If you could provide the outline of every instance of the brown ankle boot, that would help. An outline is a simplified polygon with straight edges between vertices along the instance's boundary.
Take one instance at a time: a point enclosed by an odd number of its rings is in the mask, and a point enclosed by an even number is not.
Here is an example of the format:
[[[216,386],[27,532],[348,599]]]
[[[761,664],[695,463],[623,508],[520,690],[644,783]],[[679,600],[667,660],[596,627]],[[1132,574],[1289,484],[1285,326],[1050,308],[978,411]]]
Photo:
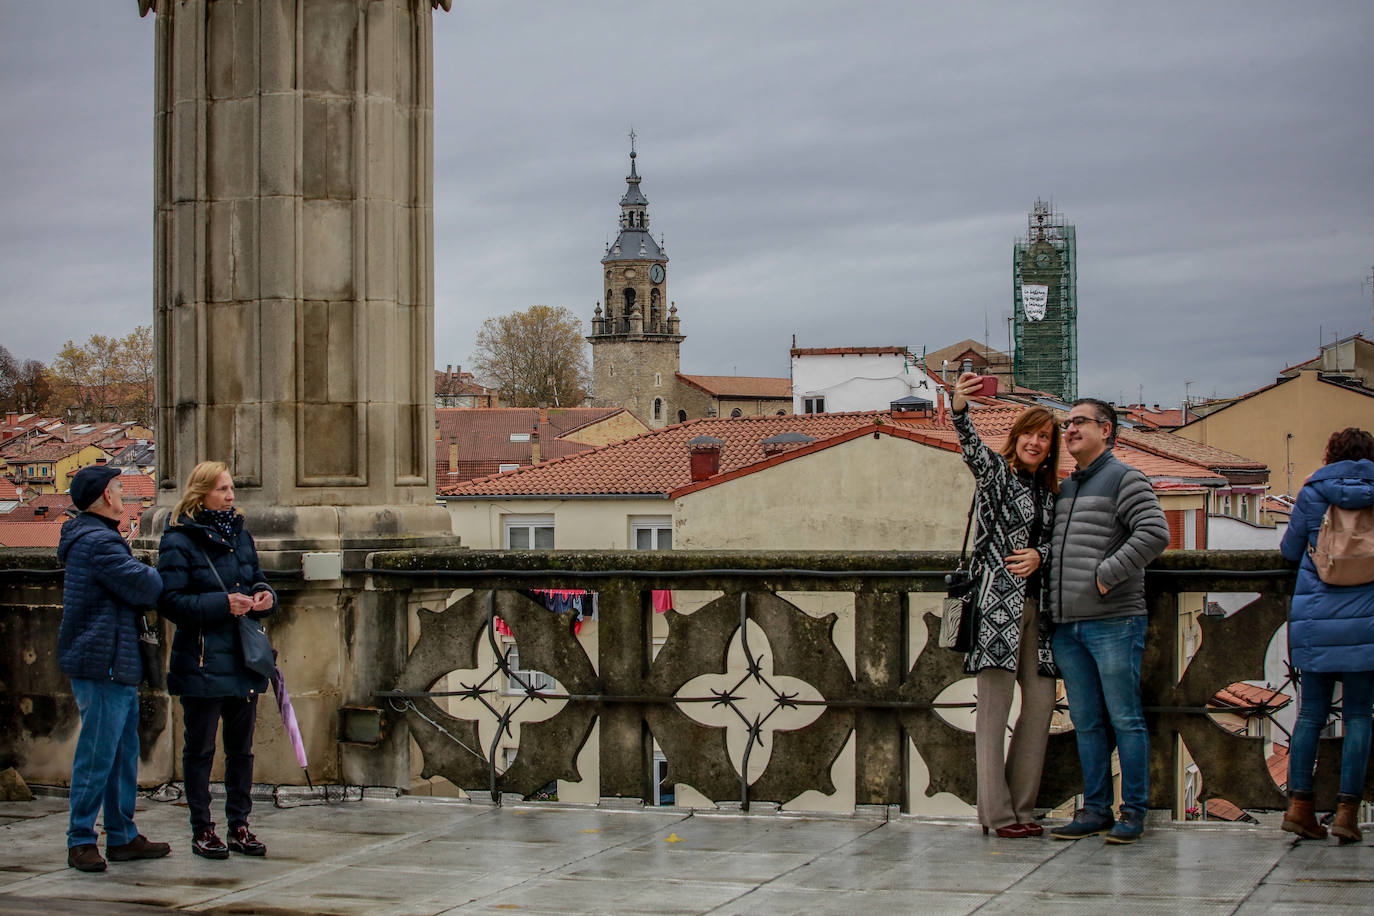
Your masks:
[[[1338,798],[1338,807],[1331,825],[1331,833],[1338,837],[1341,844],[1360,842],[1363,837],[1358,825],[1359,806],[1361,799],[1357,796],[1341,794]]]
[[[1312,792],[1294,791],[1290,793],[1290,803],[1283,820],[1281,829],[1307,839],[1325,839],[1328,831],[1316,821],[1314,811],[1314,798]]]

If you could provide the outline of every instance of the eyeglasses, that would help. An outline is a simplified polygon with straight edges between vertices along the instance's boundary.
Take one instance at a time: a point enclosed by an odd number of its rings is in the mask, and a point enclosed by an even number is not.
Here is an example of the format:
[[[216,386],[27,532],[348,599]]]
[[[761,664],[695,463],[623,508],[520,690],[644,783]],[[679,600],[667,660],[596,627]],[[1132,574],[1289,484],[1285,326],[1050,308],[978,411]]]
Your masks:
[[[1079,416],[1077,417],[1070,417],[1059,423],[1060,429],[1067,430],[1074,427],[1080,427],[1090,422],[1101,423],[1107,422],[1096,417],[1086,416]]]

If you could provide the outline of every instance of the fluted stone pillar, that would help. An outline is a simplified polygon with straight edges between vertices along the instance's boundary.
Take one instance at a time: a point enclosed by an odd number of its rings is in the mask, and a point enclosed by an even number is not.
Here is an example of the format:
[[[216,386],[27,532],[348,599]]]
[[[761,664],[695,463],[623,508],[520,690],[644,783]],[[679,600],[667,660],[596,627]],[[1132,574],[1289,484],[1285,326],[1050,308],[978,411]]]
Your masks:
[[[452,0],[140,0],[140,11],[156,13],[155,194],[155,337],[157,357],[158,509],[143,518],[144,545],[154,546],[192,466],[204,459],[225,460],[235,476],[238,501],[268,569],[299,570],[303,551],[343,551],[343,566],[360,566],[369,550],[453,543],[447,512],[435,504],[433,420],[432,9]],[[284,613],[270,626],[275,645],[297,670],[292,682],[312,750],[312,776],[323,781],[401,782],[409,770],[403,749],[391,760],[335,746],[335,717],[340,704],[370,705],[405,657],[406,609],[385,607],[357,576],[283,589]],[[295,781],[300,775],[287,754],[258,754],[264,781]]]
[[[167,507],[197,460],[225,459],[233,469],[242,507],[272,515],[271,536],[374,538],[448,530],[434,508],[432,387],[433,305],[431,0],[161,0],[157,11],[155,325],[158,355],[159,504]]]

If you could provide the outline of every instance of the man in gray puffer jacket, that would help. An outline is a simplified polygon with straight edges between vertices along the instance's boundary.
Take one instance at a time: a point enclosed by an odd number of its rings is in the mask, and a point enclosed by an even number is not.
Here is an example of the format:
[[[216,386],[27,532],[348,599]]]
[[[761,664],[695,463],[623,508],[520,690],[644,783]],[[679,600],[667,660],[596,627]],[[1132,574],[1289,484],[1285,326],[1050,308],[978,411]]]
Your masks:
[[[1116,414],[1111,405],[1093,398],[1076,401],[1063,425],[1066,450],[1075,458],[1079,468],[1063,483],[1056,504],[1050,566],[1049,608],[1056,625],[1052,650],[1063,677],[1084,778],[1084,806],[1070,823],[1051,831],[1055,839],[1077,839],[1106,832],[1109,843],[1132,843],[1141,836],[1149,798],[1149,740],[1140,697],[1140,678],[1147,623],[1143,569],[1169,544],[1168,524],[1147,477],[1116,459],[1110,449],[1116,432]],[[1113,791],[1111,765],[1112,732],[1119,752],[1122,786],[1121,818],[1118,822],[1112,811]]]

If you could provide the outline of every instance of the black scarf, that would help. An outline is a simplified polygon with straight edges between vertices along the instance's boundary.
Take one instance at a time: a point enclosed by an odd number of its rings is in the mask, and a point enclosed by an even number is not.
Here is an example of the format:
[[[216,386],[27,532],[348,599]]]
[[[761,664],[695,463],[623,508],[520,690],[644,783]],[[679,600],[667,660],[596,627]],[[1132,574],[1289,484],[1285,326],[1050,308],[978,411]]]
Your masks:
[[[235,521],[238,513],[233,509],[215,510],[203,507],[198,514],[198,520],[217,530],[226,540],[232,542],[235,535]]]

